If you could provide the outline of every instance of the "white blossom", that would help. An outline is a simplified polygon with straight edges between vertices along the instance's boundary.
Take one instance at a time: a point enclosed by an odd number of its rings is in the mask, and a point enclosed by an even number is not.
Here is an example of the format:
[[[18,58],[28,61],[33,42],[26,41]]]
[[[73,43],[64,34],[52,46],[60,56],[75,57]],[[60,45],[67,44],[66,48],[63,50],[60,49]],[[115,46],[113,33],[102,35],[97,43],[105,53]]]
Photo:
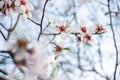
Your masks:
[[[33,5],[29,2],[27,1],[29,0],[17,0],[13,1],[9,0],[3,0],[1,1],[0,2],[1,14],[4,14],[2,15],[1,16],[5,15],[4,16],[4,17],[7,16],[11,17],[11,15],[12,17],[14,13],[19,13],[23,15],[24,16],[22,16],[24,20],[28,18],[26,17],[32,17],[31,11],[33,10]],[[1,17],[1,18],[2,18],[3,17]]]

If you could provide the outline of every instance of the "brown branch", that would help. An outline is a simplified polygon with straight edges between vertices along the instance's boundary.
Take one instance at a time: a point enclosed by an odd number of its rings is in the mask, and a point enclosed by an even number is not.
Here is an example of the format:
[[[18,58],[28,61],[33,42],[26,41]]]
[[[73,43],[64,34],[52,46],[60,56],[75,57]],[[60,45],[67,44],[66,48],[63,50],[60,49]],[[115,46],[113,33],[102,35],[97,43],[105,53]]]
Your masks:
[[[99,73],[94,67],[92,71],[99,75],[107,80],[111,80],[106,76],[105,76],[100,73]]]
[[[8,56],[0,54],[0,56],[4,57],[5,58],[11,58]]]
[[[7,31],[9,30],[1,23],[0,22],[1,27],[5,29]]]
[[[49,26],[49,22],[43,30],[43,33]]]
[[[104,72],[102,62],[103,64],[102,58],[101,45],[101,41],[102,35],[100,35],[98,41],[98,48],[97,52],[98,50],[99,60],[100,66],[102,71]]]
[[[27,19],[33,22],[34,24],[39,25],[41,25],[39,23],[32,19],[31,19],[28,17]]]
[[[56,35],[53,35],[53,38],[50,40],[48,44],[51,43],[53,43],[51,42],[55,39]]]
[[[47,3],[49,0],[46,0],[44,5],[43,10],[42,16],[40,24],[40,31],[37,39],[39,42],[40,37],[42,33],[43,24],[44,14],[45,16],[45,11]]]
[[[85,69],[81,67],[81,71],[88,72],[93,72],[98,75],[101,76],[101,77],[107,79],[105,80],[110,80],[108,77],[103,75],[99,72],[93,67],[92,69]]]
[[[42,35],[50,35],[51,36],[56,35],[60,35],[62,33],[60,32],[58,33],[42,33]],[[78,35],[82,33],[78,33],[72,32],[73,33],[69,33],[69,34]],[[101,33],[96,33],[96,32],[91,35],[96,35]]]
[[[56,35],[60,35],[62,33],[58,32],[60,33],[41,33],[44,35],[51,35],[49,36]],[[75,35],[81,34],[82,33],[69,33]]]
[[[94,0],[97,2],[105,6],[106,6],[108,5],[98,0]]]
[[[7,39],[1,30],[0,31],[0,32],[4,39],[7,40]]]
[[[8,33],[7,40],[9,39],[11,33],[16,27],[18,23],[20,18],[20,14],[19,14],[15,23],[12,28],[8,29]]]
[[[0,68],[0,72],[4,74],[5,75],[7,75],[7,73],[1,69]]]
[[[116,14],[120,14],[120,11],[110,11],[112,12],[108,12],[104,14],[107,15],[111,13]]]
[[[116,59],[115,68],[113,76],[113,80],[117,80],[116,77],[117,70],[118,66],[118,52],[119,54],[117,45],[116,41],[115,32],[113,27],[112,18],[111,10],[110,5],[110,0],[108,0],[108,7],[110,20],[110,25],[112,33],[113,37],[112,35],[113,38],[115,50],[116,52],[115,51]]]
[[[8,53],[13,61],[14,64],[16,64],[16,62],[14,58],[14,53],[12,51],[2,50],[1,49],[0,53]],[[19,70],[22,74],[23,72],[24,71],[20,69],[16,66]],[[0,80],[1,80],[1,79],[0,78]]]
[[[61,69],[64,73],[68,80],[71,80],[69,76],[64,68],[62,62],[61,64]]]
[[[60,35],[60,33],[41,33],[44,35],[52,35],[50,36],[55,35]]]
[[[81,69],[81,58],[80,53],[80,49],[79,44],[80,46],[78,39],[77,42],[77,46],[76,44],[77,52],[77,60],[78,68]],[[77,37],[77,36],[76,35],[76,37]]]
[[[10,53],[12,51],[2,50],[1,49],[0,53]]]

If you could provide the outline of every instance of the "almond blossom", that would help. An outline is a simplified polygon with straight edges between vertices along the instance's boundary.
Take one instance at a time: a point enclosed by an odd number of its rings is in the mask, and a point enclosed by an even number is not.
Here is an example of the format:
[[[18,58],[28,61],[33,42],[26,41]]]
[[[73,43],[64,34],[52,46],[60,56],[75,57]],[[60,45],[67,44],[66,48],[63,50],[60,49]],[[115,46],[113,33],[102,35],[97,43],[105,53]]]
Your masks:
[[[23,15],[23,19],[24,21],[27,17],[31,17],[31,12],[29,11],[33,10],[33,8],[32,4],[27,1],[29,0],[16,0],[15,3],[17,11]]]
[[[103,26],[99,25],[96,27],[96,33],[98,33],[98,34],[106,32],[106,30]]]
[[[4,17],[7,16],[11,16],[9,17],[13,16],[14,13],[19,13],[23,15],[22,18],[23,16],[23,20],[27,19],[27,17],[31,17],[32,15],[31,14],[31,10],[33,10],[33,7],[31,3],[29,2],[27,1],[29,0],[14,0],[16,1],[8,0],[3,0],[1,1],[0,2],[0,12],[2,13],[1,16],[1,17],[4,16]]]
[[[60,36],[64,39],[68,36],[66,35],[72,32],[72,28],[74,27],[69,26],[69,25],[68,21],[64,20],[66,21],[58,20],[60,19],[57,20],[53,23],[51,25],[53,29],[52,28],[52,32],[60,34]]]
[[[14,54],[12,57],[14,58],[14,62],[17,67],[21,69],[22,66],[25,65],[26,65],[26,57],[27,53],[26,55],[27,52],[26,51],[27,41],[23,39],[19,39],[17,40],[13,42],[14,41],[8,41],[6,44],[8,45],[6,46],[8,50],[12,51],[12,54]]]
[[[4,0],[2,0],[0,3],[0,12],[3,14],[0,16],[12,16],[15,11],[15,6],[14,1]]]
[[[91,41],[92,40],[92,36],[95,32],[95,27],[93,26],[87,26],[89,27],[83,26],[76,26],[74,27],[78,29],[75,29],[79,31],[76,31],[80,33],[81,34],[77,35],[78,40],[81,42],[86,42],[84,43]]]
[[[34,44],[33,48],[34,52],[33,54],[29,56],[29,61],[30,59],[31,65],[30,66],[33,73],[37,75],[41,75],[45,73],[45,69],[46,70],[48,65],[46,61],[45,62],[46,58],[46,53],[45,46],[42,46],[44,45],[38,42],[33,42],[33,46]]]
[[[52,42],[53,45],[52,48],[53,46],[52,53],[54,53],[54,59],[55,61],[53,62],[58,62],[59,60],[60,58],[61,60],[60,55],[61,55],[63,51],[67,51],[71,50],[67,47],[63,45],[66,44],[62,41],[64,40],[60,40],[60,42],[56,43],[58,42],[53,43],[55,42]]]
[[[99,25],[94,25],[92,21],[91,23],[91,21],[80,18],[79,21],[80,21],[79,24],[75,25],[74,24],[74,28],[77,28],[73,30],[75,30],[75,32],[79,33],[81,33],[77,35],[77,37],[80,42],[87,43],[93,41],[92,35],[93,37],[94,34],[98,34],[106,32],[106,30],[103,26]]]
[[[35,77],[39,77],[41,78],[45,75],[46,71],[47,70],[52,68],[55,67],[55,66],[57,62],[55,59],[55,56],[49,56],[45,53],[47,53],[46,50],[46,46],[47,44],[42,43],[35,41],[34,41],[29,44],[28,44],[26,40],[22,39],[18,39],[16,42],[12,43],[11,44],[15,45],[10,47],[13,47],[8,49],[13,51],[12,52],[16,55],[12,56],[14,57],[14,62],[17,67],[18,68],[24,73],[23,78],[22,80],[28,80],[26,79],[32,80],[36,80]],[[9,42],[10,44],[10,41]]]

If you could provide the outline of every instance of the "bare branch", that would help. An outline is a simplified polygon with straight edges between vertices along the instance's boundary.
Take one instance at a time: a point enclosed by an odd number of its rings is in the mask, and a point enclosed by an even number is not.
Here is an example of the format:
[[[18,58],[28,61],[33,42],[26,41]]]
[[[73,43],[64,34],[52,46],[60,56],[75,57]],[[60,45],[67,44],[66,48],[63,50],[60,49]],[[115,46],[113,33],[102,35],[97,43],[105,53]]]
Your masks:
[[[108,7],[110,20],[110,25],[113,36],[112,35],[113,38],[115,50],[116,52],[115,51],[116,59],[115,68],[113,78],[113,80],[116,80],[116,76],[118,65],[118,52],[119,54],[117,45],[116,41],[115,32],[113,27],[112,18],[110,5],[110,0],[108,0]]]
[[[0,72],[4,74],[5,75],[7,75],[7,73],[1,69],[0,68]]]
[[[1,27],[5,29],[7,31],[9,30],[1,23],[0,22]]]
[[[12,51],[2,50],[1,49],[0,53],[10,53]]]
[[[27,19],[31,21],[37,25],[42,25],[38,23],[34,20],[29,18],[28,18]]]
[[[49,0],[46,0],[44,6],[42,16],[40,24],[40,31],[37,39],[39,42],[39,39],[42,33],[43,24],[44,14],[45,16],[45,11],[47,3]]]
[[[108,5],[98,0],[94,0],[97,2],[105,6],[109,6]]]
[[[1,30],[0,31],[1,35],[3,36],[4,40],[8,40],[7,39]]]
[[[71,80],[69,76],[66,72],[64,68],[63,69],[63,64],[61,62],[61,70],[64,72],[65,76],[69,79],[67,80]]]
[[[11,33],[16,27],[18,23],[20,18],[20,14],[19,14],[15,23],[13,27],[9,29],[8,28],[8,32],[7,41],[9,38]]]

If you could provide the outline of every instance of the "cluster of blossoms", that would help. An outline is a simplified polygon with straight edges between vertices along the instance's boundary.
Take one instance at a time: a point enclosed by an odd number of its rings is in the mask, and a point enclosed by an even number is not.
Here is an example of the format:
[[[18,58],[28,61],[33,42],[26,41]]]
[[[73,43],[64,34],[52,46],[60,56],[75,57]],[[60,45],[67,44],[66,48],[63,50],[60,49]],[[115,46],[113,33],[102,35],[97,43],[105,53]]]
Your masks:
[[[48,57],[46,53],[48,52],[46,52],[46,48],[45,44],[37,42],[37,41],[30,43],[28,43],[28,41],[24,39],[18,39],[15,41],[9,40],[7,43],[7,49],[10,50],[13,58],[13,60],[16,66],[24,75],[22,79],[20,80],[36,80],[35,77],[35,76],[38,77],[42,78],[44,75],[45,71],[52,67],[53,66],[55,66],[56,61],[54,56],[50,56]]]
[[[63,41],[59,43],[61,44],[53,43],[54,44],[55,44],[54,50],[56,54],[55,59],[55,60],[58,59],[58,58],[64,50],[71,50],[69,48],[64,46],[63,44],[64,44],[65,39],[67,39],[67,35],[71,34],[69,35],[75,35],[78,41],[82,43],[92,43],[94,41],[92,37],[94,35],[98,35],[103,33],[107,31],[106,30],[102,25],[98,25],[94,26],[96,25],[90,26],[84,26],[76,25],[78,26],[73,25],[75,26],[70,26],[68,22],[67,23],[63,22],[58,22],[60,23],[54,23],[56,24],[52,25],[53,29],[52,28],[53,32],[53,36],[54,34],[59,35],[60,35],[60,36],[62,40]]]
[[[90,41],[92,41],[92,35],[99,34],[106,32],[106,30],[102,25],[98,25],[94,26],[96,25],[92,26],[78,26],[80,25],[75,26],[71,26],[67,23],[68,24],[55,24],[54,26],[54,30],[55,28],[56,32],[60,32],[58,33],[63,37],[61,38],[66,37],[68,37],[65,35],[70,34],[78,35],[77,36],[79,41],[82,42],[86,43]]]
[[[92,35],[96,34],[100,34],[106,32],[105,28],[102,26],[98,26],[100,25],[94,27],[94,26],[87,27],[85,26],[80,27],[80,31],[81,33],[82,34],[78,35],[78,40],[81,42],[88,42],[92,40]]]
[[[8,40],[7,47],[8,51],[9,50],[14,63],[15,63],[15,66],[24,74],[24,78],[23,76],[22,80],[37,80],[35,76],[34,78],[34,75],[38,77],[40,76],[41,77],[40,80],[44,80],[42,79],[41,79],[43,75],[48,68],[49,67],[54,64],[60,55],[63,50],[69,50],[69,48],[65,47],[62,45],[54,43],[55,45],[54,49],[55,53],[58,53],[54,56],[47,56],[47,52],[46,47],[47,45],[37,42],[33,42],[31,45],[27,40],[23,39],[18,39],[12,42]],[[66,39],[67,35],[71,34],[75,35],[80,42],[87,43],[91,41],[92,41],[92,36],[95,34],[100,34],[105,32],[106,31],[104,27],[100,25],[94,26],[79,26],[81,25],[75,26],[70,26],[68,22],[64,24],[59,22],[58,24],[52,25],[52,26],[55,30],[55,34],[52,28],[53,35],[62,35],[60,36],[64,39]],[[31,10],[33,10],[33,7],[31,3],[30,4],[28,0],[0,0],[0,11],[1,15],[0,16],[11,16],[15,13],[18,13],[22,15],[23,19],[25,19],[29,17],[31,17]],[[80,1],[85,2],[89,1],[91,0],[82,0]]]
[[[30,75],[33,75],[42,77],[46,70],[48,70],[51,66],[55,65],[58,59],[58,58],[64,50],[71,50],[65,46],[64,45],[64,41],[67,38],[64,38],[64,40],[63,39],[63,37],[67,37],[67,35],[71,34],[72,35],[76,35],[77,38],[80,42],[87,43],[91,41],[92,41],[92,36],[95,34],[100,34],[105,32],[107,30],[102,26],[86,26],[88,27],[84,26],[70,26],[67,21],[67,23],[66,24],[62,23],[57,24],[53,25],[53,27],[56,31],[54,32],[53,30],[53,34],[60,35],[62,38],[61,38],[63,42],[60,42],[60,40],[59,40],[60,44],[52,42],[55,46],[54,47],[54,52],[52,52],[53,53],[55,52],[56,53],[55,55],[53,54],[48,56],[47,53],[48,53],[46,47],[47,49],[48,44],[41,43],[38,41],[33,42],[29,43],[28,40],[22,39],[16,39],[11,41],[11,39],[8,40],[7,47],[8,50],[11,51],[13,60],[18,69],[25,74],[22,80],[28,80],[28,77],[30,77]],[[36,79],[32,79],[33,78],[35,77],[32,77],[31,79],[31,80],[35,80]],[[26,71],[25,67],[26,69],[27,67],[28,71]],[[33,73],[31,74],[28,73]]]
[[[23,15],[23,19],[28,18],[26,17],[31,17],[31,10],[33,10],[33,7],[31,3],[29,2],[27,1],[29,0],[1,0],[0,3],[0,7],[1,17],[6,16],[11,16],[15,13],[21,13],[19,14]]]

